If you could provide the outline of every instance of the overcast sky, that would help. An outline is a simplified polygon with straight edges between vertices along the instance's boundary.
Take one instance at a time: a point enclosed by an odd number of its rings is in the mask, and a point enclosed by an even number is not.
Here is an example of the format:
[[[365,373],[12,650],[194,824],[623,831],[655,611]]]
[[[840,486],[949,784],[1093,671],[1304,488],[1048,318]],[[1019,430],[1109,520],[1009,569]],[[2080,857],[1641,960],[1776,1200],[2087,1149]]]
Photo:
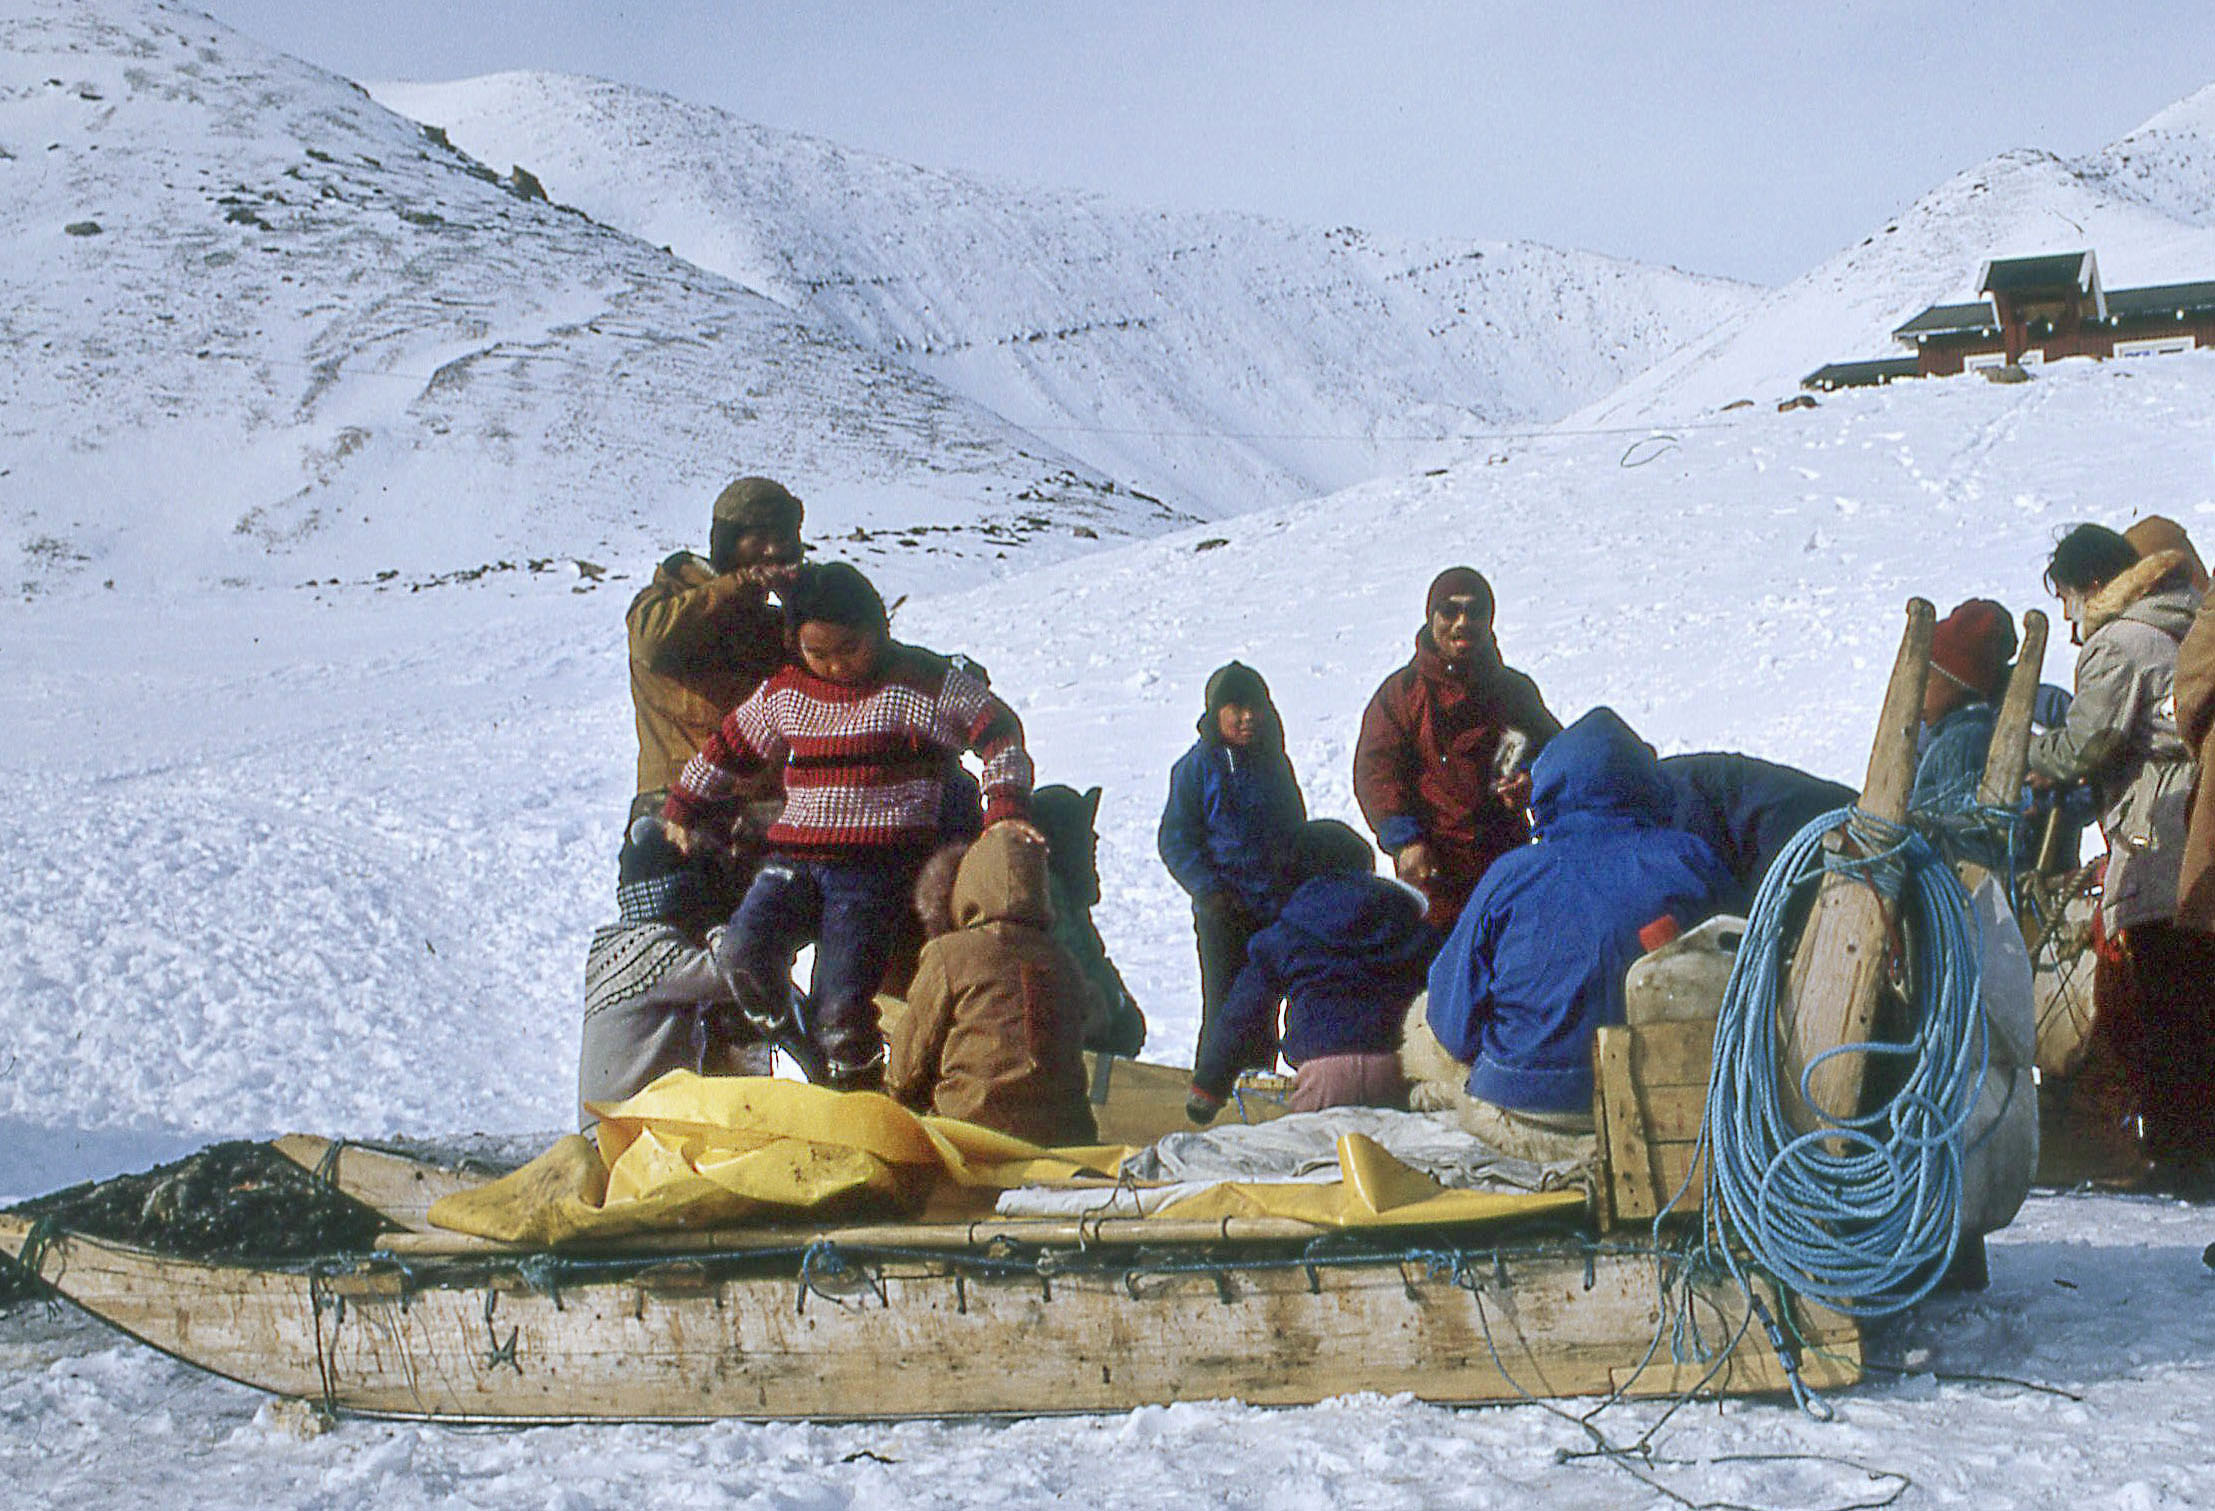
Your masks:
[[[1093,188],[1145,205],[1253,210],[1315,224],[1451,238],[1528,238],[1774,284],[1862,237],[1945,176],[2011,146],[2086,153],[2215,79],[2215,5],[1881,0],[1701,4],[1375,0],[1337,5],[1247,0],[824,0],[201,0],[220,20],[350,78],[444,79],[521,68],[598,74],[905,159],[1042,185]]]

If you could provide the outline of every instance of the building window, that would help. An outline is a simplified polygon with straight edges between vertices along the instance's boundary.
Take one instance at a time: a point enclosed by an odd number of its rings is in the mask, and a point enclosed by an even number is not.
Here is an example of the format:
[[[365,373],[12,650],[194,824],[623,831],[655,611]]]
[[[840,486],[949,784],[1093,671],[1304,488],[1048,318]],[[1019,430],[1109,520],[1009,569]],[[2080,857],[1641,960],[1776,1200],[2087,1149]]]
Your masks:
[[[1996,352],[1965,355],[1963,365],[1965,371],[1977,371],[2004,367],[2007,363],[2006,354]]]
[[[2195,350],[2197,344],[2194,336],[2188,334],[2179,336],[2116,342],[2113,355],[2118,358],[2131,358],[2182,353]]]

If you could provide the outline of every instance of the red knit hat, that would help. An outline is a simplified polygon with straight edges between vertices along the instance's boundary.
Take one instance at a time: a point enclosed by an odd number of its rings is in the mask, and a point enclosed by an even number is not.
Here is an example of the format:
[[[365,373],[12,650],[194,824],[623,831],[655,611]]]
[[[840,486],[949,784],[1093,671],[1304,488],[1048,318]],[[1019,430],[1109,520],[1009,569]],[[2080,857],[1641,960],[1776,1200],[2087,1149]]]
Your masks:
[[[2002,694],[2018,643],[2013,621],[2003,606],[1987,599],[1970,599],[1955,607],[1935,628],[1930,658],[1932,669],[1982,697],[1995,700]]]

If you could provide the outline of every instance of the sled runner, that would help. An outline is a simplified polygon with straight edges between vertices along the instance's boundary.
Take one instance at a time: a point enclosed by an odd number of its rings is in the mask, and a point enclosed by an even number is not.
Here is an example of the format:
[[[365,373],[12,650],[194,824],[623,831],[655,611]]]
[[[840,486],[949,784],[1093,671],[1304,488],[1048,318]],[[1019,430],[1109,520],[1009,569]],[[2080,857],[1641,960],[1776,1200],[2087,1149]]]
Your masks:
[[[1284,1218],[1035,1220],[833,1226],[671,1236],[660,1249],[521,1254],[451,1234],[414,1247],[449,1251],[341,1257],[279,1269],[184,1260],[0,1217],[0,1252],[18,1256],[80,1306],[148,1344],[239,1382],[343,1411],[445,1420],[852,1418],[1127,1410],[1143,1404],[1230,1397],[1258,1404],[1305,1404],[1352,1391],[1406,1392],[1436,1403],[1511,1401],[1536,1396],[1781,1392],[1789,1387],[1767,1324],[1728,1280],[1674,1272],[1637,1244],[1604,1244],[1581,1230],[1579,1199],[1567,1217],[1356,1235]],[[1801,1375],[1817,1387],[1857,1380],[1860,1348],[1851,1323],[1769,1292],[1763,1305],[1793,1336]]]

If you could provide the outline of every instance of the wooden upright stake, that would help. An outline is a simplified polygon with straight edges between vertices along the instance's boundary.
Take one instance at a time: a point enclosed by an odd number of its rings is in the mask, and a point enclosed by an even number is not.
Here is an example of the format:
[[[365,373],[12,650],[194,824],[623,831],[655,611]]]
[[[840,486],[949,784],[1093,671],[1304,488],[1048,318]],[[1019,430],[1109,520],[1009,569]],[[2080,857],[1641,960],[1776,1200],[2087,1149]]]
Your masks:
[[[1982,807],[2014,811],[2021,806],[2023,782],[2027,771],[2032,709],[2041,673],[2048,630],[2047,616],[2034,608],[2025,614],[2021,649],[1997,716],[1977,799]],[[1972,894],[1988,875],[1987,869],[1972,862],[1959,867],[1963,883]]]
[[[1797,1094],[1808,1065],[1827,1050],[1868,1039],[1885,970],[1894,912],[1865,880],[1833,875],[1823,881],[1812,914],[1801,937],[1781,1011],[1787,1027],[1783,1045],[1787,1105],[1795,1125],[1805,1131],[1822,1125],[1815,1109],[1843,1118],[1857,1113],[1865,1069],[1863,1055],[1840,1055],[1817,1067],[1809,1083],[1813,1108]],[[1936,616],[1932,603],[1916,597],[1907,606],[1907,625],[1886,693],[1859,806],[1865,813],[1896,824],[1905,821],[1914,772],[1915,750]]]

